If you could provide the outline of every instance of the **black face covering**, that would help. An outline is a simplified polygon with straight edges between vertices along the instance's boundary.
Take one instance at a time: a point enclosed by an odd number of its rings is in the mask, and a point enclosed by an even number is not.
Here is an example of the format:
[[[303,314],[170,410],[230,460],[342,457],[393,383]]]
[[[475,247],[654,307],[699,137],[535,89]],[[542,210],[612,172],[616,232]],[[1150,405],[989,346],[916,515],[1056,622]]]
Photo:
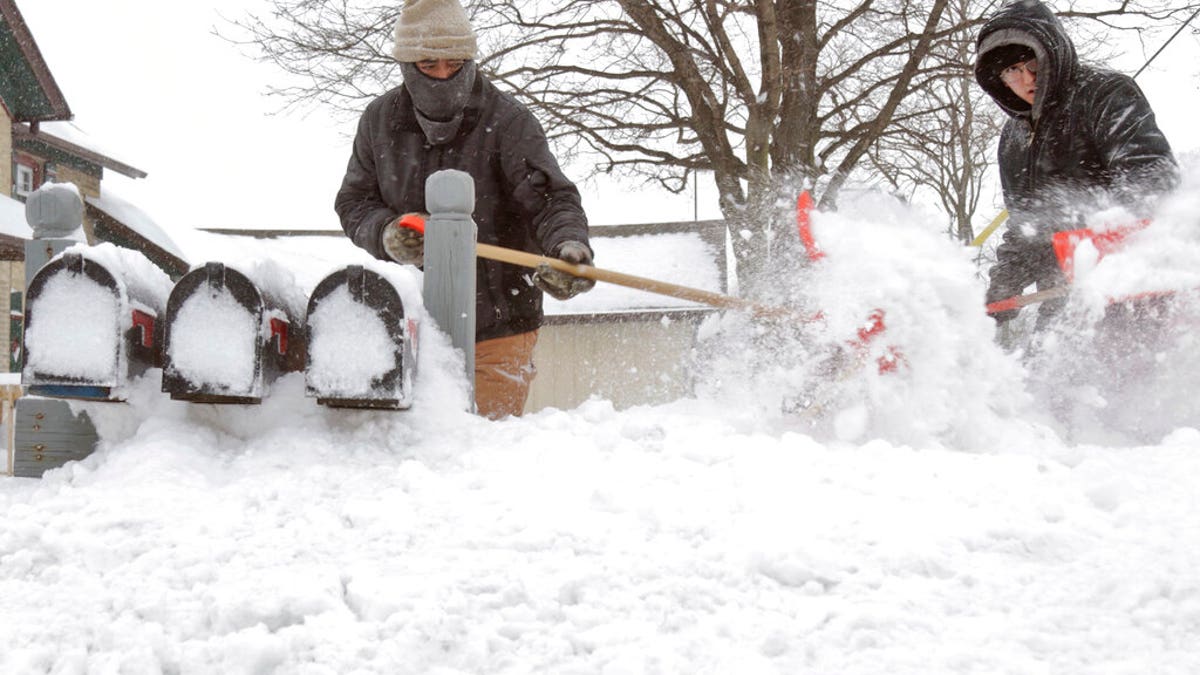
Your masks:
[[[423,75],[414,63],[401,63],[401,70],[405,87],[413,99],[417,119],[430,143],[441,144],[453,138],[461,125],[464,110],[475,82],[476,68],[474,60],[467,60],[459,71],[448,79],[442,80]]]

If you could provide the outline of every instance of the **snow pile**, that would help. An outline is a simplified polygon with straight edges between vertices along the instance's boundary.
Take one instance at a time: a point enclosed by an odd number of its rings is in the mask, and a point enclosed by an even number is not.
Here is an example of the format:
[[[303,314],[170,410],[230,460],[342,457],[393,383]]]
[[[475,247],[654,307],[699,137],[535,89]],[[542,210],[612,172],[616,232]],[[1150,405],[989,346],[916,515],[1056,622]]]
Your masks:
[[[1117,444],[1154,441],[1177,427],[1194,424],[1200,416],[1200,402],[1194,395],[1194,373],[1200,371],[1200,234],[1194,216],[1200,207],[1198,157],[1184,157],[1183,185],[1160,203],[1148,226],[1129,235],[1117,253],[1100,257],[1095,247],[1081,245],[1075,256],[1075,282],[1070,299],[1057,321],[1025,344],[1022,355],[1028,367],[1028,389],[1056,419],[1060,433],[1080,441]],[[1100,233],[1133,222],[1132,217],[1116,209],[1094,215],[1089,225]]]
[[[878,437],[917,444],[944,443],[967,450],[993,444],[1003,421],[1005,438],[1037,438],[1046,430],[1020,420],[1032,419],[1020,365],[993,344],[993,323],[983,312],[983,290],[969,252],[927,225],[934,216],[885,196],[867,193],[844,205],[838,212],[813,214],[814,234],[826,256],[811,264],[796,250],[797,261],[776,277],[777,300],[797,299],[792,314],[773,323],[747,322],[743,317],[721,316],[706,327],[707,352],[698,362],[704,395],[722,400],[739,409],[755,406],[765,423],[789,425],[800,419],[805,430],[848,442]],[[874,315],[882,317],[884,331],[864,341],[859,331],[869,331]],[[881,372],[880,360],[898,358],[896,372]]]
[[[1086,248],[1076,254],[1076,301],[1101,310],[1109,299],[1126,297],[1150,291],[1194,291],[1200,288],[1200,268],[1196,263],[1200,258],[1200,230],[1195,222],[1200,200],[1200,156],[1185,158],[1190,163],[1197,163],[1196,169],[1185,170],[1182,184],[1176,192],[1162,201],[1148,226],[1131,234],[1120,250],[1121,254],[1099,258],[1095,250]],[[1132,216],[1117,208],[1094,215],[1089,224],[1095,231],[1102,232],[1135,222]]]
[[[469,414],[461,361],[442,332],[423,329],[413,411],[402,412],[327,410],[305,396],[300,374],[284,376],[260,406],[184,404],[161,394],[154,370],[130,388],[129,405],[83,404],[105,440],[94,455],[37,479],[0,479],[0,608],[5,620],[0,672],[440,673],[1055,673],[1200,671],[1200,548],[1179,544],[1199,538],[1200,418],[1194,416],[1143,445],[1103,446],[1063,442],[1027,385],[1026,355],[997,350],[982,307],[983,287],[964,251],[932,234],[920,213],[898,203],[863,199],[815,222],[827,260],[798,272],[794,287],[825,313],[822,322],[749,323],[730,313],[706,326],[704,385],[696,398],[617,412],[606,400],[494,423]],[[875,309],[885,309],[887,330],[825,391],[829,414],[813,424],[786,408],[833,347],[847,344]],[[396,275],[408,309],[417,305],[419,281],[402,267],[377,264]],[[904,358],[898,372],[880,372],[875,361],[891,347]]]
[[[259,316],[243,305],[225,287],[215,291],[202,287],[183,301],[169,327],[169,357],[172,370],[198,387],[248,396],[261,396],[260,383],[256,378],[261,329]]]
[[[287,315],[298,320],[303,317],[307,309],[308,296],[312,289],[299,283],[293,269],[274,259],[261,258],[250,260],[240,260],[233,262],[220,261],[229,269],[233,269],[247,278],[260,293],[266,308],[278,308]]]
[[[147,306],[157,313],[161,313],[165,308],[173,283],[170,277],[141,253],[108,243],[102,243],[95,246],[75,245],[65,250],[62,254],[77,253],[100,263],[124,285],[130,297]]]
[[[110,289],[83,275],[57,274],[45,284],[38,300],[25,336],[28,346],[26,370],[53,378],[82,378],[95,383],[110,386],[118,385],[119,353],[121,349],[121,318],[127,303],[121,289]]]
[[[190,259],[201,265],[204,261],[218,261],[243,273],[266,288],[293,289],[287,292],[294,299],[297,291],[306,298],[320,281],[335,270],[347,264],[369,264],[376,260],[344,236],[295,236],[263,239],[245,236],[220,235],[198,230],[180,229],[174,236]],[[295,304],[295,300],[286,300],[289,307]]]
[[[618,412],[603,402],[493,424],[428,400],[410,413],[328,411],[303,398],[300,379],[289,375],[261,407],[186,405],[167,400],[150,386],[133,397],[139,421],[93,457],[35,480],[0,482],[0,600],[6,621],[0,672],[444,673],[563,672],[596,673],[878,673],[1193,672],[1200,667],[1200,651],[1192,637],[1200,627],[1200,552],[1178,543],[1200,537],[1200,513],[1192,478],[1200,468],[1200,432],[1182,429],[1153,448],[1065,447],[1055,441],[969,453],[875,442],[825,445],[804,434],[741,428],[717,407],[694,401]]]

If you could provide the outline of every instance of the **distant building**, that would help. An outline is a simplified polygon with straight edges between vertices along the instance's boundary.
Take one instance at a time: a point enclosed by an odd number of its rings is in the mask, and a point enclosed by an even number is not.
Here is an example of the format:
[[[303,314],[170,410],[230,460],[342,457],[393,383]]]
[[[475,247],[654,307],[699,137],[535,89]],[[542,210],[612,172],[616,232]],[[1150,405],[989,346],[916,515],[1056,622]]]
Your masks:
[[[75,183],[86,203],[83,228],[90,244],[106,241],[141,251],[175,278],[186,272],[189,266],[169,239],[155,225],[149,234],[138,229],[138,210],[101,190],[105,168],[132,178],[144,178],[146,173],[99,150],[87,136],[70,122],[72,114],[14,0],[0,0],[0,103],[6,119],[0,121],[0,156],[11,160],[0,162],[0,284],[9,290],[10,321],[0,323],[0,339],[10,346],[10,358],[0,360],[0,373],[18,370],[25,276],[25,245],[32,235],[25,219],[24,199],[47,182]]]
[[[538,370],[526,408],[530,413],[548,407],[571,409],[593,396],[611,401],[617,409],[674,400],[692,394],[691,368],[700,322],[719,310],[687,300],[601,283],[593,290],[563,303],[546,296],[546,318],[535,349],[534,363]],[[636,225],[592,227],[591,237],[598,267],[715,293],[728,293],[725,221],[703,221]]]

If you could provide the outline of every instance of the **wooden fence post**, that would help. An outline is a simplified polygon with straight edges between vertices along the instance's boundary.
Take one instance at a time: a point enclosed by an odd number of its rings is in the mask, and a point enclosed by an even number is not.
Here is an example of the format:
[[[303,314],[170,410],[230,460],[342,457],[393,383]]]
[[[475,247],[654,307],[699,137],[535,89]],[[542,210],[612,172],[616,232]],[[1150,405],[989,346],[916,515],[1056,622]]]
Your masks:
[[[464,357],[464,371],[469,387],[470,409],[474,411],[476,256],[477,229],[472,217],[475,200],[474,182],[469,174],[456,170],[443,170],[432,174],[426,181],[426,207],[429,212],[424,238],[424,278],[423,297],[425,306],[440,329],[448,333],[455,348],[461,349]]]

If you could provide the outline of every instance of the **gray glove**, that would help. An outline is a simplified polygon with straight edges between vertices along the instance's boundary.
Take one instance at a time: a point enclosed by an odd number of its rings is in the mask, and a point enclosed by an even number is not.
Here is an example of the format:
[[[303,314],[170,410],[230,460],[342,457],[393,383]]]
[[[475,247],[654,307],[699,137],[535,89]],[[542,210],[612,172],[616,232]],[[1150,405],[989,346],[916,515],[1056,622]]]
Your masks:
[[[594,287],[595,280],[579,277],[555,269],[543,262],[537,267],[533,277],[533,282],[537,287],[560,301],[567,300]],[[558,247],[554,257],[573,264],[592,265],[593,260],[591,252],[587,245],[577,241],[566,241]]]
[[[423,266],[423,233],[415,229],[400,225],[402,221],[419,221],[422,227],[424,223],[423,214],[406,214],[385,227],[382,234],[382,246],[384,250],[391,259],[401,264],[409,264],[419,267]]]

